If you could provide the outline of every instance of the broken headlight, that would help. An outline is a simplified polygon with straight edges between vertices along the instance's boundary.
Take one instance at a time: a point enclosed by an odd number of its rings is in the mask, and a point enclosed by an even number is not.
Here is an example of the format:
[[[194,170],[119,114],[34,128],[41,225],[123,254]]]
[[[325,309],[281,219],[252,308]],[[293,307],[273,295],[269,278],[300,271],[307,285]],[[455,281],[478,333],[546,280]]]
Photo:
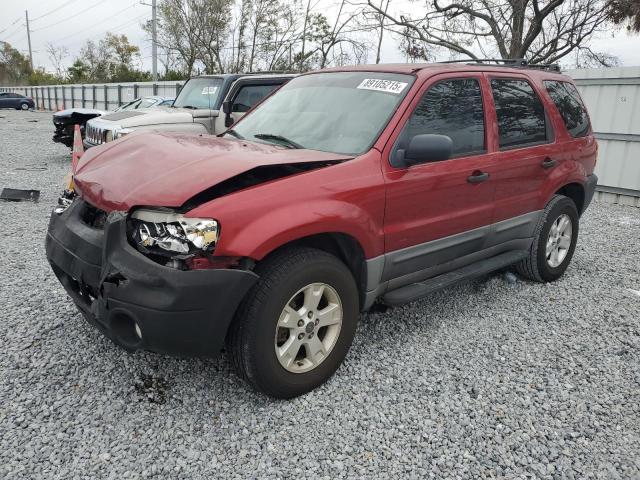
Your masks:
[[[140,209],[131,214],[130,237],[135,246],[144,253],[167,254],[174,255],[179,253],[184,259],[199,253],[212,253],[218,240],[219,234],[219,224],[215,219],[190,218],[168,211]]]

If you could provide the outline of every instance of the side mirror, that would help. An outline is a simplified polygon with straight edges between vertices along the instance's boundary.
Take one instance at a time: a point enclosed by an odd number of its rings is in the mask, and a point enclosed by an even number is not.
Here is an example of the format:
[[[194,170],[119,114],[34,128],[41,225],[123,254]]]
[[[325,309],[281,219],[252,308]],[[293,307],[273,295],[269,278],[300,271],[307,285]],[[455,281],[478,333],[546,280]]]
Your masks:
[[[231,115],[232,109],[232,102],[230,101],[224,101],[222,105],[222,109],[225,115],[225,119],[224,123],[226,128],[227,128],[233,125],[234,121]]]
[[[421,134],[413,137],[410,142],[407,150],[398,150],[397,154],[399,162],[407,166],[430,162],[441,161],[449,159],[452,153],[453,147],[453,143],[451,138],[445,135],[431,134]]]

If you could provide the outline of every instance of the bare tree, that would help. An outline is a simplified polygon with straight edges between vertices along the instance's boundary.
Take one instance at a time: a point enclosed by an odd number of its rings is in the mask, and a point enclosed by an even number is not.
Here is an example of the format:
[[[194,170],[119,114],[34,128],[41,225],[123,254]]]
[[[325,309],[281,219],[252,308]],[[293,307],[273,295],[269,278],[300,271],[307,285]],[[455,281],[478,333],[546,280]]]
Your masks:
[[[485,56],[497,56],[504,59],[526,58],[533,63],[552,63],[557,62],[576,49],[583,47],[593,35],[603,30],[608,21],[607,2],[603,0],[549,0],[543,3],[538,0],[463,0],[443,1],[433,0],[430,8],[425,1],[424,13],[410,18],[405,15],[387,13],[372,0],[368,0],[369,8],[386,18],[395,28],[395,32],[411,40],[408,44],[414,49],[421,46],[427,56],[440,51],[475,59],[479,51]],[[608,57],[597,52],[590,52],[606,65]]]
[[[184,66],[186,76],[189,76],[193,73],[195,63],[198,59],[198,39],[195,27],[197,20],[193,14],[193,10],[191,7],[191,0],[161,0],[158,5],[158,43],[161,47],[177,54]],[[149,33],[151,30],[151,25],[148,22],[143,28]]]
[[[347,3],[346,0],[342,0],[335,21],[331,27],[327,17],[323,14],[314,14],[310,16],[311,26],[311,38],[315,44],[315,48],[304,54],[308,57],[312,55],[317,54],[319,58],[318,63],[318,68],[325,68],[330,61],[330,56],[338,46],[342,48],[348,45],[352,50],[356,57],[361,57],[362,52],[366,53],[367,47],[364,41],[359,40],[351,34],[348,27],[355,25],[354,20],[363,13],[361,9],[356,9],[343,15],[344,8]],[[344,49],[336,58],[341,57],[344,61]]]
[[[47,53],[50,61],[54,68],[56,74],[59,78],[63,78],[66,74],[67,70],[64,64],[64,60],[69,54],[68,49],[64,46],[57,47],[51,43],[47,43],[46,48]]]

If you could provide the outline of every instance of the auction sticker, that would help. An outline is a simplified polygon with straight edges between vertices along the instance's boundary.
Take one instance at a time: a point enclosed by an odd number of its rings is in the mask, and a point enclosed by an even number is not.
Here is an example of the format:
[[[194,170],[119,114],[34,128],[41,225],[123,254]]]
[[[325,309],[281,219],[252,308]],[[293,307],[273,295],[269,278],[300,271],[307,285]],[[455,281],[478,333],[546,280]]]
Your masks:
[[[364,79],[357,88],[362,89],[372,90],[396,94],[400,94],[409,83],[388,80],[378,79]]]
[[[203,89],[201,94],[204,95],[215,95],[218,89],[218,87],[216,86],[205,86]]]

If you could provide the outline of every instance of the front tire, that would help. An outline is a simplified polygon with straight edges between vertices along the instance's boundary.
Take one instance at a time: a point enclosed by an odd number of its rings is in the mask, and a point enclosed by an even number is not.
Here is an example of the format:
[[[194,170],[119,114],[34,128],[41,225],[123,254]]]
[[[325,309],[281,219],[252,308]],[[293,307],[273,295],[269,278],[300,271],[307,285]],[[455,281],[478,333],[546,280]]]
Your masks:
[[[579,223],[578,211],[574,202],[570,198],[560,195],[555,195],[547,205],[535,230],[534,239],[527,258],[520,262],[516,267],[521,275],[531,280],[539,282],[553,282],[562,276],[567,268],[573,255],[578,237]]]
[[[353,339],[359,315],[359,296],[355,281],[350,271],[338,258],[323,251],[304,247],[296,247],[276,254],[257,265],[256,272],[261,276],[241,306],[227,337],[227,351],[236,372],[257,390],[276,398],[291,398],[309,392],[330,378],[345,358]]]
[[[23,111],[27,111],[29,109],[29,105],[26,103],[21,103],[19,108]]]

